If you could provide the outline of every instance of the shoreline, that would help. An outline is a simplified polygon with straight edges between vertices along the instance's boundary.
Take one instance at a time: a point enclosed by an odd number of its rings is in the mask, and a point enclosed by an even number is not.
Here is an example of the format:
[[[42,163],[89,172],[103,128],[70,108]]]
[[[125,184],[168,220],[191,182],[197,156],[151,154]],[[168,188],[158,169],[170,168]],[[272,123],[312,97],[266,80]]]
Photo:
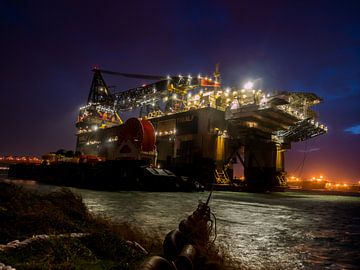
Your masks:
[[[119,192],[126,191],[130,190],[108,190],[98,189],[84,188],[73,186],[62,186],[54,184],[48,183],[44,183],[40,181],[28,179],[9,178],[6,174],[0,174],[0,182],[11,183],[23,185],[27,186],[29,185],[33,186],[38,185],[61,188],[78,188],[87,190],[100,191]],[[284,191],[279,193],[287,193],[285,192],[295,193],[299,193],[317,195],[324,195],[345,196],[360,197],[360,192],[342,191],[330,190],[308,189],[295,189],[289,188]],[[228,190],[218,190],[220,191],[225,192],[254,193],[252,192],[240,191]],[[279,192],[269,192],[268,194],[278,193]],[[138,191],[141,192],[154,192],[152,191]],[[264,193],[262,194],[266,194],[268,193]]]
[[[23,188],[18,185],[0,182],[0,219],[3,224],[0,228],[0,262],[18,269],[112,269],[135,269],[144,260],[148,253],[144,248],[139,248],[140,244],[136,244],[135,238],[143,236],[141,231],[137,231],[129,225],[116,223],[103,217],[97,216],[89,212],[81,197],[67,189],[63,189],[43,194]]]

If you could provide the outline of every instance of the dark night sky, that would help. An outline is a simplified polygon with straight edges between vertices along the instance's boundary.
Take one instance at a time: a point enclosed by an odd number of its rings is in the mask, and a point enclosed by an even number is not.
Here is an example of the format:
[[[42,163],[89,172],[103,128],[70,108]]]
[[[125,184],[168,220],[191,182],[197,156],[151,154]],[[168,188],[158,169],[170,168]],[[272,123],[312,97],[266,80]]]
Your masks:
[[[224,85],[239,85],[246,80],[259,78],[265,91],[283,90],[312,91],[324,98],[324,103],[316,107],[321,121],[329,127],[329,133],[303,143],[294,144],[292,149],[287,155],[287,169],[292,173],[306,156],[302,176],[310,176],[321,173],[331,178],[360,180],[360,24],[360,1],[294,1],[267,0],[261,1],[49,1],[29,1],[1,0],[0,5],[1,60],[0,85],[1,96],[0,103],[1,131],[0,136],[0,155],[16,154],[37,155],[62,148],[71,149],[75,146],[74,124],[79,106],[85,104],[92,76],[90,69],[94,64],[106,69],[132,73],[157,74],[212,74],[215,63],[220,62]],[[117,83],[126,87],[136,86],[134,82],[117,79]]]

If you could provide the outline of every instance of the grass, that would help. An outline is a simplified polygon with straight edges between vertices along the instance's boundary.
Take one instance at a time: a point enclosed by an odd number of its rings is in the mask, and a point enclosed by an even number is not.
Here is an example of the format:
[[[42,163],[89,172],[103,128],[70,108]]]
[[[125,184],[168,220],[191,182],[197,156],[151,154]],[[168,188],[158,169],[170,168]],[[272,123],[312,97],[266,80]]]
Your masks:
[[[138,233],[125,227],[114,224],[109,220],[91,215],[80,197],[67,189],[45,194],[29,191],[13,184],[0,183],[0,244],[5,244],[14,240],[22,241],[36,235],[44,234],[55,235],[73,233],[85,233],[86,236],[77,238],[65,237],[52,237],[31,242],[26,246],[0,251],[0,262],[10,265],[18,269],[134,269],[145,259],[146,255],[125,240],[123,231],[127,235]]]
[[[96,216],[89,212],[81,197],[67,189],[62,189],[58,191],[45,194],[30,191],[16,185],[0,182],[0,246],[15,240],[22,241],[36,235],[48,234],[54,237],[32,241],[26,245],[10,249],[0,250],[0,262],[20,270],[44,269],[136,269],[150,255],[162,255],[162,243],[165,236],[146,232],[128,223],[115,223],[108,218]],[[199,251],[204,259],[198,269],[240,269],[226,254],[226,250],[213,246]],[[55,237],[61,235],[71,233],[84,233],[83,237]],[[132,243],[137,242],[149,252],[148,254]]]

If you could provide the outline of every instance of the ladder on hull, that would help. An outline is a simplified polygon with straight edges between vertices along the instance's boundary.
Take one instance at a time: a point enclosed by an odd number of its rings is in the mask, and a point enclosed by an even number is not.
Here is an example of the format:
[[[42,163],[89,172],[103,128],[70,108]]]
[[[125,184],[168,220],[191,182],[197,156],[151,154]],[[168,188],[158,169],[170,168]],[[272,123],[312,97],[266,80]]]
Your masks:
[[[216,184],[228,185],[231,184],[230,178],[229,177],[225,170],[221,169],[216,169],[215,172],[215,176]]]

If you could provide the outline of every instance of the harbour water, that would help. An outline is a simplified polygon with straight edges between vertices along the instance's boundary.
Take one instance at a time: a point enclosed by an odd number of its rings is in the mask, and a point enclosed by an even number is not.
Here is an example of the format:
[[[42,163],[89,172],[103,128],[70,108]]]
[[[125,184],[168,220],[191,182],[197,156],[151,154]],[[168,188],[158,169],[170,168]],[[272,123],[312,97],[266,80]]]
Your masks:
[[[215,191],[209,205],[217,218],[217,243],[226,248],[227,252],[246,269],[360,269],[360,196],[329,195],[299,192],[289,192],[266,194],[223,192]],[[180,220],[190,215],[197,205],[199,200],[205,201],[209,192],[197,193],[162,193],[140,192],[109,192],[78,189],[72,189],[83,197],[86,204],[93,213],[105,215],[119,222],[128,222],[136,225],[154,234],[164,235],[169,231],[176,228]],[[36,190],[52,190],[58,187],[41,185],[34,182],[23,182],[21,183]]]

